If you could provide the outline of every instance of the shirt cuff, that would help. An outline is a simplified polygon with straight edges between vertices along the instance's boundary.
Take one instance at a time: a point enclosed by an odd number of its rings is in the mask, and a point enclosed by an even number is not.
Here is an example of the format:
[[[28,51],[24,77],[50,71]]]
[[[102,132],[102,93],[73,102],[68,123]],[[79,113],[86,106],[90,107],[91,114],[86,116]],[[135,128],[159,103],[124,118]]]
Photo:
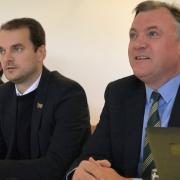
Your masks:
[[[72,176],[74,172],[77,168],[77,167],[73,169],[66,174],[66,180],[71,180],[72,178]]]

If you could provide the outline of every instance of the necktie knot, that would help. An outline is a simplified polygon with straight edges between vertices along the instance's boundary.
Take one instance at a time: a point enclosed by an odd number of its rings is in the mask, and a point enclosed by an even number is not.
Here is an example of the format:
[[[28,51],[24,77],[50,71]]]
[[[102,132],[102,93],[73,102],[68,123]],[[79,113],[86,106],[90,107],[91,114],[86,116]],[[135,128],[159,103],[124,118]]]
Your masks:
[[[159,100],[161,96],[159,92],[153,91],[151,97],[154,101],[155,102],[159,101]]]

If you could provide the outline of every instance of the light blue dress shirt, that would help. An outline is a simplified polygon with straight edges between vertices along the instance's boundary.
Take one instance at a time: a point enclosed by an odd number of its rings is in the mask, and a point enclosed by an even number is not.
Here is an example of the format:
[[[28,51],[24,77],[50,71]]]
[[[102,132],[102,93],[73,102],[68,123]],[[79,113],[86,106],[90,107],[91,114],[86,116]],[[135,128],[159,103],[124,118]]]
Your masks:
[[[160,87],[157,91],[161,94],[161,99],[160,97],[159,105],[158,109],[161,123],[161,127],[167,127],[169,122],[170,116],[175,99],[180,83],[180,74],[179,74],[173,78]],[[140,160],[138,168],[139,175],[142,171],[143,157],[144,143],[145,134],[145,130],[147,126],[148,119],[152,104],[153,100],[151,99],[151,95],[153,91],[154,90],[146,86],[146,101],[144,118],[143,127],[142,137],[141,148]]]

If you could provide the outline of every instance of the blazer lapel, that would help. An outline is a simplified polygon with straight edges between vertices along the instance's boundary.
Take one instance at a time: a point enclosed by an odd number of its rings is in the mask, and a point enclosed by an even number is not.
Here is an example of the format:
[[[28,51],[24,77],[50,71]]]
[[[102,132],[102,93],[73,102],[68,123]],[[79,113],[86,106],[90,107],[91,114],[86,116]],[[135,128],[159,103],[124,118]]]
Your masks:
[[[41,121],[41,117],[46,100],[47,93],[48,89],[48,84],[50,77],[50,73],[44,66],[41,78],[39,85],[37,89],[37,94],[35,100],[32,114],[31,137],[31,157],[34,158],[38,157],[39,155],[39,147],[38,136],[38,132],[40,125]]]
[[[169,122],[168,126],[173,127],[180,127],[180,87],[179,87],[176,97],[173,107]]]
[[[16,150],[15,146],[16,142],[16,123],[17,105],[17,100],[14,85],[12,85],[11,88],[9,95],[10,98],[8,98],[13,100],[11,101],[6,101],[10,103],[6,104],[7,113],[4,113],[4,123],[6,131],[6,136],[8,139],[8,150],[6,156],[7,160],[9,158],[15,158],[16,154]]]
[[[137,175],[138,161],[139,163],[141,148],[141,142],[144,113],[146,97],[145,92],[145,88],[143,83],[140,87],[133,92],[132,91],[132,96],[129,97],[126,104],[127,114],[127,119],[126,117],[127,124],[128,130],[127,128],[127,133],[125,141],[124,159],[124,163],[125,171],[124,169],[125,175],[128,175],[133,176]]]

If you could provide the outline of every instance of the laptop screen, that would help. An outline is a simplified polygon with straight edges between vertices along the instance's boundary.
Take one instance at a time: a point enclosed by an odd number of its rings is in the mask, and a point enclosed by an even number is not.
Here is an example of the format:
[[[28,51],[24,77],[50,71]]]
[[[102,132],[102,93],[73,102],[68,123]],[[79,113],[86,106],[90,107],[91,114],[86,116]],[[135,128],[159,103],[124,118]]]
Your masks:
[[[153,127],[155,128],[148,128],[147,130],[147,134],[151,150],[156,166],[158,174],[160,178],[160,180],[180,180],[180,128],[173,127],[163,128],[157,128]]]

